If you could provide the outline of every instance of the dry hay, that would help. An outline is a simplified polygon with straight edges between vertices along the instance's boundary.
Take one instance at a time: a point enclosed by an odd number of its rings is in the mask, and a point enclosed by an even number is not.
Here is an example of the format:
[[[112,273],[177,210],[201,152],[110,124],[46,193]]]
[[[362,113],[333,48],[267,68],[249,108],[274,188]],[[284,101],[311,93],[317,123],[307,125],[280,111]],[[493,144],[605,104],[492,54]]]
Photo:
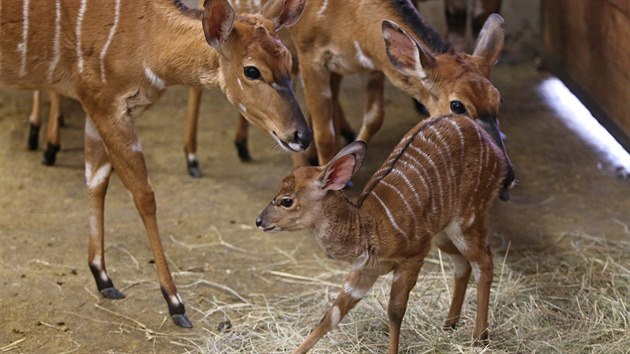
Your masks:
[[[627,353],[630,347],[630,315],[628,306],[630,294],[630,242],[609,240],[575,232],[560,235],[553,246],[542,249],[496,252],[494,278],[490,302],[490,346],[483,348],[470,346],[476,306],[474,281],[469,286],[460,325],[455,331],[445,331],[440,327],[449,307],[452,273],[448,259],[443,261],[436,251],[427,259],[419,280],[410,297],[409,307],[402,326],[400,353],[451,352],[455,353],[484,352],[510,353],[557,352]],[[264,270],[265,276],[291,290],[274,294],[250,294],[245,297],[220,284],[204,283],[228,295],[224,300],[206,299],[203,308],[191,306],[193,310],[202,313],[204,318],[196,323],[204,327],[203,334],[184,338],[168,335],[171,342],[181,347],[183,352],[222,353],[272,353],[293,351],[319,321],[336,297],[347,268],[345,264],[316,257],[312,260],[279,262]],[[348,316],[313,348],[312,353],[381,353],[386,351],[388,341],[386,308],[391,277],[383,277]],[[218,323],[229,319],[230,325],[221,324],[217,329]],[[190,286],[200,285],[199,280]]]

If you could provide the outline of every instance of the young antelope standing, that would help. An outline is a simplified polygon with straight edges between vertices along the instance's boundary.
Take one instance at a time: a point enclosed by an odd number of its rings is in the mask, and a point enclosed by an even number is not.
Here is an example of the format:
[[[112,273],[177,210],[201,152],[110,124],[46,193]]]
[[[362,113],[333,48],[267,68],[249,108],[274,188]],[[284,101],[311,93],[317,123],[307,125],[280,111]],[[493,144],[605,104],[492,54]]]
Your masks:
[[[429,252],[432,242],[451,257],[455,274],[453,295],[445,327],[454,327],[459,319],[468,281],[473,269],[477,283],[477,313],[474,334],[475,341],[485,341],[487,337],[488,306],[493,266],[486,221],[488,210],[498,193],[507,168],[505,156],[482,128],[466,116],[440,116],[420,123],[404,136],[380,169],[373,175],[355,204],[341,191],[363,163],[366,145],[360,140],[341,150],[328,164],[321,167],[299,167],[284,179],[278,193],[256,220],[257,227],[265,232],[312,228],[319,244],[331,257],[353,263],[353,269],[346,277],[343,289],[320,323],[295,352],[304,354],[360,301],[381,274],[394,273],[388,309],[390,342],[389,353],[397,353],[401,322],[406,310],[409,293],[415,284],[424,259]]]

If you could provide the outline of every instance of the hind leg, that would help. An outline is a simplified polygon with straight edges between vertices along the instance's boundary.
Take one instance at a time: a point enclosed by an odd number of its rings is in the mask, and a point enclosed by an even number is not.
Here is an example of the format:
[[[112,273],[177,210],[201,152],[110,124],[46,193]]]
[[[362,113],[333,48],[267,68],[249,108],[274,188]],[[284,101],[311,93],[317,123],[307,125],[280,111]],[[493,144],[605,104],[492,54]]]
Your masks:
[[[443,326],[446,329],[454,329],[459,321],[467,287],[471,273],[471,268],[470,264],[462,254],[448,238],[443,237],[436,243],[439,249],[448,255],[452,262],[454,273],[454,284],[451,302],[448,314]]]
[[[42,163],[45,165],[50,166],[54,164],[56,160],[56,155],[60,148],[60,131],[59,129],[61,121],[61,95],[53,91],[48,91],[50,102],[50,109],[47,130],[47,147],[44,153]]]
[[[33,97],[31,114],[29,116],[29,133],[28,137],[27,146],[29,150],[37,150],[39,143],[39,133],[41,125],[40,113],[41,95],[41,91],[33,91]]]

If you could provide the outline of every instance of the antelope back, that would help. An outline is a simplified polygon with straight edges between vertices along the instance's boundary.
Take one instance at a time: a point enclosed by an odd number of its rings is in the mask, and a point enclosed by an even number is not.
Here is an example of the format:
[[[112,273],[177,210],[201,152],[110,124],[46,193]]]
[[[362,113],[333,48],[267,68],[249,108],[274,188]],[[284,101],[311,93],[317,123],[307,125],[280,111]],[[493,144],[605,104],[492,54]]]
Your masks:
[[[501,151],[481,128],[469,118],[464,116],[441,116],[423,121],[405,135],[382,166],[370,179],[358,201],[359,207],[370,211],[370,215],[380,215],[385,220],[376,223],[380,229],[379,234],[399,234],[411,241],[415,240],[419,242],[444,229],[450,221],[458,219],[462,221],[462,227],[468,226],[476,220],[485,218],[486,211],[497,194],[506,168],[506,162]]]

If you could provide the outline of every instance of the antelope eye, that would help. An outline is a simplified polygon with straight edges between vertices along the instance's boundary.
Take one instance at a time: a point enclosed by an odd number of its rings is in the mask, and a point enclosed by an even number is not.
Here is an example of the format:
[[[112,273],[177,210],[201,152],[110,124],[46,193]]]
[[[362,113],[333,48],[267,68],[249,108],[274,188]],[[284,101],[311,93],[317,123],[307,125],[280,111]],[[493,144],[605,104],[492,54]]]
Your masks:
[[[462,114],[466,113],[466,109],[464,105],[461,101],[455,100],[450,102],[450,107],[452,112],[456,114]]]
[[[293,199],[286,197],[285,197],[281,199],[280,204],[282,207],[286,208],[290,208],[293,204]]]
[[[253,66],[246,66],[244,69],[244,74],[248,79],[255,80],[260,79],[261,75],[260,71],[255,67]]]

